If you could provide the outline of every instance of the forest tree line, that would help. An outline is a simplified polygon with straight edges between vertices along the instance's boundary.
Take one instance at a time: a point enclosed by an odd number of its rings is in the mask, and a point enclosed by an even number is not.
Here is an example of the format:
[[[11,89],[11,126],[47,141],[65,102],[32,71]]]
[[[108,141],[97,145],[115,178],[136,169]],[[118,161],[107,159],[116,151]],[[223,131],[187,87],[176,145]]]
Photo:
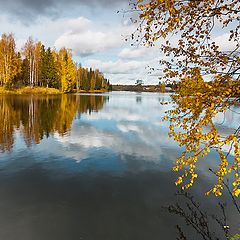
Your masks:
[[[64,92],[71,92],[75,89],[88,91],[101,90],[109,90],[109,81],[107,81],[99,70],[94,70],[82,67],[81,65],[74,62],[72,57],[72,53],[70,49],[62,48],[58,51],[53,48],[46,48],[41,41],[34,41],[31,37],[28,39],[20,52],[16,48],[16,42],[13,34],[2,34],[0,41],[0,86],[7,89],[27,86],[36,87],[49,87],[58,89]]]

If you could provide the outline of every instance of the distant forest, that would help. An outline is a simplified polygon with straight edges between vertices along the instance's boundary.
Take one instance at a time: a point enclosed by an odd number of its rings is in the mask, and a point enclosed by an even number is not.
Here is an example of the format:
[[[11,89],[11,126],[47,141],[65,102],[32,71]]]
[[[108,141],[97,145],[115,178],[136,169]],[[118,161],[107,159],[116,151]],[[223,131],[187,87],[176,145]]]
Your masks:
[[[2,34],[0,41],[0,86],[7,89],[18,88],[26,86],[37,87],[35,86],[54,88],[58,89],[65,93],[72,92],[74,89],[88,91],[102,90],[106,91],[109,90],[110,86],[109,82],[99,70],[95,70],[84,68],[79,64],[75,63],[72,58],[72,53],[70,49],[62,48],[58,51],[54,48],[45,48],[41,41],[35,42],[30,36],[20,53],[16,49],[16,43],[13,34]]]

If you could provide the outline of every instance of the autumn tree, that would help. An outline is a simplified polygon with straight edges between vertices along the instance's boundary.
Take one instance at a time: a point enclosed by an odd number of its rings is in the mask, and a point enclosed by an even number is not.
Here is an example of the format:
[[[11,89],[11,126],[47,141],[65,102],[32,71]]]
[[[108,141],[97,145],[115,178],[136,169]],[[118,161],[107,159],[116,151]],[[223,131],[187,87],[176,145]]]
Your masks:
[[[109,90],[110,86],[110,84],[108,80],[104,78],[104,76],[98,69],[94,70],[92,68],[88,69],[89,68],[84,68],[80,66],[77,71],[77,82],[78,90],[90,91],[99,90],[105,90],[103,91]]]
[[[140,42],[148,46],[160,46],[160,50],[165,56],[161,62],[166,79],[178,82],[176,92],[172,97],[174,107],[165,118],[170,120],[170,136],[186,148],[181,157],[177,159],[173,170],[182,173],[175,184],[182,184],[183,189],[190,188],[197,177],[196,168],[199,159],[204,158],[212,150],[218,152],[220,163],[213,171],[218,180],[208,193],[213,193],[217,196],[221,195],[225,179],[229,173],[234,175],[230,194],[237,197],[240,195],[240,179],[239,175],[240,163],[240,126],[226,136],[222,136],[214,122],[215,116],[219,113],[224,113],[240,100],[240,59],[239,54],[240,24],[240,4],[239,0],[204,0],[200,1],[192,0],[132,0],[130,4],[133,12],[138,13],[138,18],[132,21],[138,25],[137,31],[131,36],[136,42]],[[222,48],[216,40],[216,34],[221,30],[230,47],[226,49]],[[229,161],[230,153],[234,155],[234,161]]]
[[[42,61],[42,57],[41,52],[43,43],[42,45],[41,41],[39,41],[35,43],[34,50],[34,85],[36,86],[40,86],[41,84],[41,73],[42,75],[41,69]]]
[[[23,50],[23,55],[27,61],[26,61],[29,65],[28,67],[29,69],[28,73],[29,71],[28,81],[29,85],[33,86],[34,84],[34,43],[32,38],[30,36],[29,38],[25,44]]]
[[[34,41],[30,36],[24,46],[21,53],[16,51],[16,46],[13,34],[3,34],[0,40],[0,86],[9,87],[19,87],[24,86],[39,87],[48,87],[57,88],[66,93],[71,92],[75,89],[79,90],[90,91],[105,89],[108,89],[109,84],[102,74],[97,70],[83,68],[80,64],[74,63],[71,49],[62,48],[58,51],[54,48],[47,47],[47,51],[41,41]]]
[[[28,65],[29,70],[28,73],[29,73],[28,80],[28,84],[33,87],[34,86],[38,86],[40,85],[41,73],[41,56],[42,44],[39,40],[39,42],[34,42],[32,38],[30,36],[23,48],[23,55],[27,61],[24,62],[29,64]]]
[[[72,55],[71,50],[65,48],[61,48],[58,55],[58,67],[59,75],[61,79],[61,90],[64,92],[72,92],[75,86],[76,82],[76,67],[72,59]]]
[[[18,73],[20,70],[20,64],[21,64],[20,60],[16,51],[16,45],[15,40],[13,34],[4,34],[1,36],[0,43],[0,84],[1,86],[10,87],[12,84],[14,78]]]

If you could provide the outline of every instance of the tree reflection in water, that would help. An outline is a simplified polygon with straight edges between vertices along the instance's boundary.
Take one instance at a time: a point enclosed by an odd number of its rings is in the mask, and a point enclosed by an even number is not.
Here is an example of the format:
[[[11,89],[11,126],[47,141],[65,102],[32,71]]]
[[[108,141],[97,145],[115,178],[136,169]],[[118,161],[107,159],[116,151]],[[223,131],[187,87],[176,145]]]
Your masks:
[[[44,137],[48,137],[52,134],[56,132],[61,135],[63,135],[70,131],[72,122],[75,117],[80,118],[82,113],[86,113],[90,114],[95,111],[95,112],[99,111],[107,100],[105,96],[97,95],[88,96],[86,95],[62,95],[58,96],[0,96],[0,121],[1,125],[0,132],[0,152],[10,151],[12,149],[14,142],[14,134],[17,129],[23,137],[27,146],[31,146],[33,144],[38,144]]]

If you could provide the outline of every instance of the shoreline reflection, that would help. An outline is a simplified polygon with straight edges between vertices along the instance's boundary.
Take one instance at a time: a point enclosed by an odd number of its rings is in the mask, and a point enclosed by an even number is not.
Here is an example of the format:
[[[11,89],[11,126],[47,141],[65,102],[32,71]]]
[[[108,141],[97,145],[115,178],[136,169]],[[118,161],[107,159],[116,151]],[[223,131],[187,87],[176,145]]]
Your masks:
[[[48,137],[55,132],[62,136],[66,134],[70,131],[72,123],[75,117],[80,118],[82,113],[86,113],[90,114],[93,112],[98,112],[104,105],[107,99],[105,96],[98,96],[62,95],[60,96],[0,96],[0,120],[1,124],[0,131],[0,152],[10,151],[13,147],[14,143],[14,134],[17,129],[20,133],[24,140],[25,144],[29,147],[33,144],[39,144],[44,137]]]

